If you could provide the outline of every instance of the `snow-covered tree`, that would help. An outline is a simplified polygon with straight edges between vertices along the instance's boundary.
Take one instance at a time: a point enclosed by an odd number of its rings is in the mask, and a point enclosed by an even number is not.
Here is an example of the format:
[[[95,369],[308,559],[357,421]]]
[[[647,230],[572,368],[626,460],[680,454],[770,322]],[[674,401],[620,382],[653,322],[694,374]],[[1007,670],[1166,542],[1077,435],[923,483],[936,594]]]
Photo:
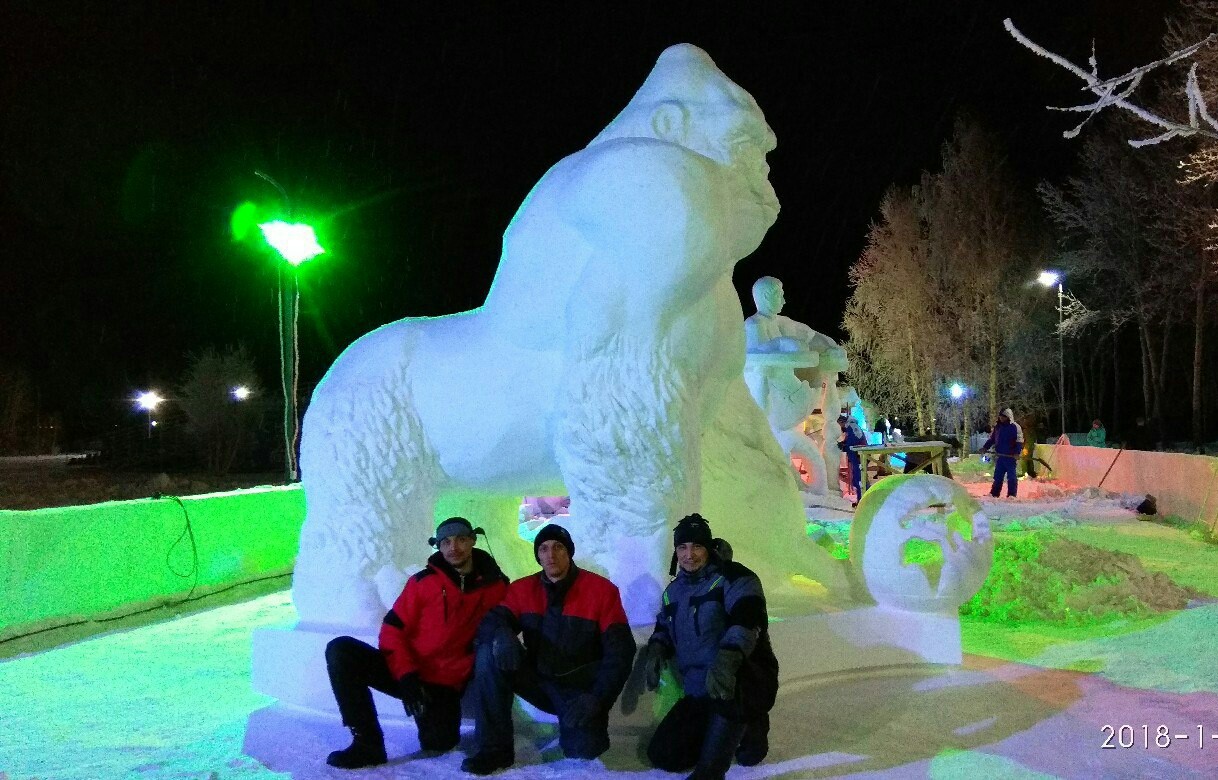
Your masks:
[[[1097,99],[1092,103],[1059,109],[1087,114],[1081,123],[1064,135],[1076,137],[1086,123],[1106,108],[1116,107],[1135,119],[1124,124],[1123,132],[1133,147],[1153,146],[1172,139],[1171,150],[1154,155],[1154,162],[1173,178],[1176,188],[1158,181],[1147,191],[1148,178],[1140,177],[1134,187],[1155,200],[1136,207],[1137,213],[1153,210],[1162,234],[1148,237],[1160,254],[1151,273],[1159,293],[1168,288],[1173,295],[1158,306],[1147,303],[1155,298],[1130,290],[1135,305],[1124,307],[1125,315],[1136,314],[1142,351],[1144,406],[1147,414],[1159,416],[1164,392],[1169,337],[1173,323],[1190,318],[1194,334],[1192,369],[1192,437],[1199,450],[1203,439],[1202,383],[1204,334],[1208,323],[1206,302],[1218,271],[1214,259],[1218,223],[1213,186],[1218,183],[1218,123],[1211,108],[1218,96],[1218,4],[1218,0],[1182,0],[1178,14],[1168,19],[1164,45],[1167,56],[1114,78],[1101,79],[1096,55],[1092,53],[1087,71],[1031,41],[1006,19],[1006,29],[1022,44],[1078,76]],[[1147,76],[1158,76],[1158,90],[1146,101],[1134,94]],[[1046,203],[1062,223],[1072,222],[1051,189],[1045,192]],[[1157,320],[1163,332],[1157,351],[1151,344],[1150,324]],[[1114,331],[1123,321],[1120,305],[1108,309]],[[1078,226],[1080,233],[1092,232],[1090,243],[1103,228]],[[1146,124],[1154,127],[1157,134],[1147,138],[1142,131]],[[1096,163],[1098,154],[1084,152],[1084,162]],[[1113,191],[1110,206],[1127,196]],[[1179,296],[1192,305],[1184,312]],[[1108,185],[1120,189],[1122,182],[1114,179]],[[1084,198],[1074,201],[1085,212]],[[1098,176],[1090,184],[1102,186]]]
[[[913,192],[892,187],[880,203],[880,219],[870,227],[865,250],[849,271],[853,290],[844,313],[844,326],[849,335],[848,349],[852,362],[849,378],[861,395],[892,414],[914,419],[917,433],[935,428],[934,412],[935,380],[945,373],[942,367],[948,350],[946,335],[939,325],[944,315],[930,285],[929,246]]]
[[[961,120],[943,147],[943,170],[937,174],[924,173],[917,187],[889,189],[881,205],[879,221],[871,226],[865,251],[851,269],[852,294],[843,317],[853,364],[850,378],[864,395],[890,410],[906,410],[917,419],[918,429],[933,429],[936,414],[972,423],[975,410],[968,396],[957,406],[942,393],[953,381],[965,384],[979,394],[991,421],[1003,405],[1040,406],[1039,380],[1025,381],[1043,369],[1047,327],[1024,316],[1026,283],[1033,275],[1027,219],[1033,208],[1010,178],[1001,146],[993,136],[967,120]]]

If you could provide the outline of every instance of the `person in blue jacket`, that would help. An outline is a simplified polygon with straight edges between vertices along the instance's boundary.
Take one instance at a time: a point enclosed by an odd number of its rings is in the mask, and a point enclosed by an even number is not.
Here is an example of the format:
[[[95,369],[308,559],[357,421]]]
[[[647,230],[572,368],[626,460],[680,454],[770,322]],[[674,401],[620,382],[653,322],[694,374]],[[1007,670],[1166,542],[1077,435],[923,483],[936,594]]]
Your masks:
[[[846,453],[850,470],[851,483],[854,491],[854,499],[852,503],[856,506],[861,499],[861,457],[853,448],[857,446],[864,446],[868,444],[865,433],[855,419],[846,415],[842,415],[837,419],[843,435],[839,442],[839,448]]]
[[[993,484],[991,490],[991,495],[996,498],[1000,496],[1002,484],[1005,477],[1007,484],[1007,495],[1012,498],[1017,496],[1017,483],[1016,464],[1024,446],[1023,433],[1021,427],[1014,421],[1012,410],[1006,407],[999,415],[998,421],[986,442],[980,450],[981,455],[992,449],[996,452]]]
[[[730,548],[724,541],[713,539],[708,521],[696,513],[681,519],[674,532],[676,576],[664,592],[654,632],[640,655],[639,668],[648,689],[655,690],[668,659],[673,659],[685,693],[658,726],[646,752],[653,766],[668,771],[694,770],[687,780],[722,780],[733,759],[743,767],[758,764],[768,752],[769,712],[775,704],[778,686],[778,664],[769,639],[766,601],[760,580],[750,569],[730,559]]]

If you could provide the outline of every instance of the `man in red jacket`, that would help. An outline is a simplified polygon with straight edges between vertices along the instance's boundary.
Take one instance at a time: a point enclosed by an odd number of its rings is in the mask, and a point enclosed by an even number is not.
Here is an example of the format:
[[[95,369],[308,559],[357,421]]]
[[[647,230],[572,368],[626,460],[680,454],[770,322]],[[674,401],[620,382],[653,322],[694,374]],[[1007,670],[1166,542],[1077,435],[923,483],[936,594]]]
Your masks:
[[[475,548],[475,532],[468,520],[454,516],[441,523],[430,543],[438,548],[424,569],[411,577],[383,621],[379,637],[379,650],[353,637],[341,636],[331,641],[326,648],[326,661],[332,688],[345,726],[353,732],[353,742],[348,748],[329,754],[327,764],[342,768],[356,768],[384,764],[388,758],[370,687],[402,699],[406,713],[416,719],[421,747],[426,754],[435,755],[452,749],[459,741],[461,697],[473,671],[474,658],[472,648],[477,628],[487,611],[502,601],[508,582],[491,555]]]
[[[579,568],[571,561],[576,547],[567,529],[552,523],[541,528],[534,540],[535,556],[543,571],[512,582],[503,603],[488,612],[478,631],[476,655],[476,739],[479,751],[463,760],[462,770],[482,776],[514,764],[511,706],[516,694],[540,709],[559,716],[559,745],[567,758],[593,759],[609,747],[608,714],[631,670],[635,647],[617,587],[604,577]],[[523,647],[516,637],[523,634]]]

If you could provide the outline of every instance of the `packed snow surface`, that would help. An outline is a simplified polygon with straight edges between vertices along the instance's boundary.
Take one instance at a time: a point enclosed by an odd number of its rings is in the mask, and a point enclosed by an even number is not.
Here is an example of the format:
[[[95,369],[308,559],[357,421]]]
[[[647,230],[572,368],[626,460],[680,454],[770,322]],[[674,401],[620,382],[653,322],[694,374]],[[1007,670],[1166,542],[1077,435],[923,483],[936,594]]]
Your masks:
[[[1146,630],[1052,646],[1024,664],[973,655],[961,667],[878,670],[830,679],[792,681],[783,685],[773,716],[770,756],[759,767],[731,769],[729,779],[861,776],[869,778],[1086,777],[1212,777],[1218,730],[1218,675],[1212,662],[1212,637],[1218,634],[1218,604],[1183,611]],[[471,723],[459,750],[438,758],[410,759],[419,746],[409,725],[387,728],[390,764],[355,774],[325,766],[326,753],[346,745],[346,733],[336,721],[301,717],[252,692],[249,680],[251,632],[254,628],[291,623],[296,617],[287,593],[283,592],[157,624],[112,634],[0,662],[0,778],[341,778],[458,778],[460,760],[471,747]],[[529,722],[517,713],[517,764],[498,778],[671,778],[640,760],[640,744],[649,735],[622,727],[613,729],[613,748],[598,761],[562,759],[553,725]],[[1153,744],[1160,724],[1173,735],[1168,749]],[[1102,514],[1104,497],[1083,500],[1079,507]],[[807,652],[816,652],[817,636],[808,636]],[[1150,747],[1144,749],[1142,725],[1147,723]]]

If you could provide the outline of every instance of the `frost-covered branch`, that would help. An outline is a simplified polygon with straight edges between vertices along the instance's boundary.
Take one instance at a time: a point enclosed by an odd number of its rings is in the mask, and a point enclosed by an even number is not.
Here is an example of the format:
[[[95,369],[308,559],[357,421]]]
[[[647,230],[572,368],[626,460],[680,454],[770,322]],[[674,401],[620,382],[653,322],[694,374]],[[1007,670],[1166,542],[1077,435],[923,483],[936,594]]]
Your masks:
[[[1089,59],[1090,71],[1085,70],[1061,56],[1049,51],[1029,39],[1016,28],[1009,17],[1004,22],[1004,26],[1017,42],[1077,76],[1085,82],[1084,88],[1098,97],[1096,101],[1082,105],[1065,107],[1048,107],[1055,110],[1088,114],[1077,126],[1063,134],[1066,138],[1075,138],[1090,119],[1106,107],[1116,106],[1163,130],[1162,134],[1149,138],[1129,141],[1131,146],[1139,147],[1179,137],[1201,136],[1218,141],[1218,123],[1210,113],[1197,79],[1197,65],[1195,61],[1190,69],[1185,89],[1189,110],[1189,123],[1185,124],[1163,117],[1128,100],[1145,75],[1153,70],[1191,57],[1202,48],[1218,41],[1218,32],[1192,45],[1174,52],[1166,57],[1114,78],[1100,79],[1094,49]]]

